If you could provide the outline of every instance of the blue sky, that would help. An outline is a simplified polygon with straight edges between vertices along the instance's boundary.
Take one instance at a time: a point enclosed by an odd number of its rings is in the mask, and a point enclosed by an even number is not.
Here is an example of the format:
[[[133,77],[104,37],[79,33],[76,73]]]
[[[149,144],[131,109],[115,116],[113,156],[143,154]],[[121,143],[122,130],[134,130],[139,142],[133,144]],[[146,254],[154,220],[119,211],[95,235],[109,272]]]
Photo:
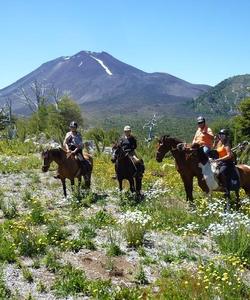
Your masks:
[[[249,37],[250,19],[250,1],[246,0],[150,0],[97,0],[93,1],[79,0],[49,0],[38,1],[24,0],[0,0],[0,88],[7,86],[33,70],[46,61],[51,60],[60,56],[72,55],[82,50],[98,51],[105,51],[122,61],[148,72],[164,72],[174,75],[190,82],[214,85],[226,78],[234,75],[250,73],[250,41]]]

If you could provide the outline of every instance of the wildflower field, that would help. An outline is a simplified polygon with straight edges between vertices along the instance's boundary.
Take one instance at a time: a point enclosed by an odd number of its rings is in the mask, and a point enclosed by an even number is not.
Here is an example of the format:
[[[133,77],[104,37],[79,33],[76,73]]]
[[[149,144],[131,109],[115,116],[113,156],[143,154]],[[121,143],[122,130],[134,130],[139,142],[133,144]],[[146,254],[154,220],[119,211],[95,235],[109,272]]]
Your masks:
[[[207,199],[195,184],[195,208],[188,205],[185,200],[184,188],[171,158],[167,158],[160,164],[155,161],[153,153],[144,157],[146,170],[143,179],[143,198],[139,203],[129,191],[126,183],[122,193],[118,192],[116,180],[112,179],[114,168],[109,155],[94,156],[94,168],[91,191],[82,190],[80,194],[71,190],[69,181],[67,187],[69,197],[64,198],[60,181],[54,179],[56,165],[52,165],[48,173],[41,173],[42,163],[39,152],[30,144],[0,142],[0,299],[166,299],[250,299],[250,200],[242,191],[240,211],[224,212],[224,200],[221,194],[214,194],[212,199]]]

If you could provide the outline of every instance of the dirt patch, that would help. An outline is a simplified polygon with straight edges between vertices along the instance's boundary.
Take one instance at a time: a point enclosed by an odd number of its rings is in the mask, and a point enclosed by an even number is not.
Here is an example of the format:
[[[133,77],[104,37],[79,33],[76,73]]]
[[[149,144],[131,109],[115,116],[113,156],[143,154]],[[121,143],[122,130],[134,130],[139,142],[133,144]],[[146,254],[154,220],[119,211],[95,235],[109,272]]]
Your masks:
[[[85,253],[81,252],[75,254],[71,253],[65,253],[63,256],[63,260],[70,262],[74,266],[80,268],[85,271],[86,275],[89,279],[111,279],[113,282],[113,278],[116,282],[120,278],[123,282],[130,281],[131,282],[133,276],[132,276],[136,269],[136,265],[131,263],[127,261],[125,256],[113,257],[107,257],[103,252],[99,251],[93,251]]]

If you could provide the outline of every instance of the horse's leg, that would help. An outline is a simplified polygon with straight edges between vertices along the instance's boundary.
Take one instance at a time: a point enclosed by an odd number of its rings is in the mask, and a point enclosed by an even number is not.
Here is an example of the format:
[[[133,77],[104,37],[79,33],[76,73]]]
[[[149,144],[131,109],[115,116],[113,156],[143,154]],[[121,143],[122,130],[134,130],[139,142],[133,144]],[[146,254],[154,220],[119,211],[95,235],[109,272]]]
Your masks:
[[[209,192],[210,192],[205,180],[204,179],[202,175],[198,176],[197,177],[199,187],[203,190],[201,191],[203,191],[207,194],[209,194]]]
[[[141,176],[137,176],[135,177],[136,187],[136,191],[139,195],[140,194],[142,186],[142,177]]]
[[[72,179],[70,180],[71,184],[71,189],[73,193],[74,191],[74,179]]]
[[[186,200],[192,202],[193,202],[193,177],[187,177],[183,175],[181,175],[181,177],[183,181],[186,194]]]
[[[240,208],[240,203],[239,190],[235,190],[236,200],[236,210],[239,210]]]
[[[130,190],[132,193],[136,191],[135,190],[134,178],[133,177],[129,179],[128,179],[130,186]]]
[[[229,213],[230,207],[230,203],[231,199],[230,194],[230,192],[226,187],[225,191],[226,205],[225,209],[227,213],[228,211]]]
[[[61,178],[61,180],[63,188],[64,196],[67,197],[66,189],[66,185],[65,178]]]
[[[91,173],[88,173],[84,175],[84,178],[85,186],[88,190],[89,189],[91,184]]]
[[[118,179],[119,185],[119,190],[122,191],[122,179]]]
[[[80,177],[82,176],[78,177],[78,181],[77,190],[79,196],[80,193],[81,185],[82,177]]]

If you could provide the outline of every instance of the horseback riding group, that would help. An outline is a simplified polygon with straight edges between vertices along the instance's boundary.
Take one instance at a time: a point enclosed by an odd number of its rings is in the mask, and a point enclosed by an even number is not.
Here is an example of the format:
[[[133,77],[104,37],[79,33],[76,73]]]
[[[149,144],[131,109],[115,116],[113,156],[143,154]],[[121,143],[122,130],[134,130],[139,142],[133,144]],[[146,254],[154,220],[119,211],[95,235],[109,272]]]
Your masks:
[[[192,144],[189,146],[178,139],[165,135],[159,141],[156,156],[156,161],[161,162],[166,153],[170,151],[175,159],[177,171],[179,172],[184,184],[187,200],[193,201],[192,190],[193,192],[193,177],[197,177],[198,183],[202,190],[208,193],[214,190],[223,191],[228,201],[229,206],[230,192],[232,190],[236,191],[237,205],[239,205],[239,190],[241,186],[249,196],[250,194],[250,167],[243,165],[239,165],[235,166],[235,159],[230,144],[228,131],[222,128],[215,137],[212,131],[207,125],[204,117],[200,116],[197,120],[198,129],[195,134]],[[80,186],[82,176],[83,176],[86,188],[90,188],[91,175],[93,167],[93,160],[91,155],[82,152],[83,148],[83,141],[76,122],[72,121],[70,124],[70,130],[66,135],[63,144],[64,149],[53,149],[42,152],[44,163],[42,169],[45,173],[49,168],[51,162],[55,161],[58,165],[57,175],[54,177],[61,180],[63,186],[64,194],[66,197],[66,191],[65,178],[70,179],[72,187],[74,184],[74,178],[78,178]],[[138,158],[136,153],[137,143],[136,138],[132,135],[130,126],[124,126],[124,136],[112,147],[112,161],[115,165],[116,178],[119,183],[119,189],[122,190],[122,180],[126,178],[129,182],[131,192],[135,192],[140,196],[141,190],[143,173],[145,169],[143,160]]]

